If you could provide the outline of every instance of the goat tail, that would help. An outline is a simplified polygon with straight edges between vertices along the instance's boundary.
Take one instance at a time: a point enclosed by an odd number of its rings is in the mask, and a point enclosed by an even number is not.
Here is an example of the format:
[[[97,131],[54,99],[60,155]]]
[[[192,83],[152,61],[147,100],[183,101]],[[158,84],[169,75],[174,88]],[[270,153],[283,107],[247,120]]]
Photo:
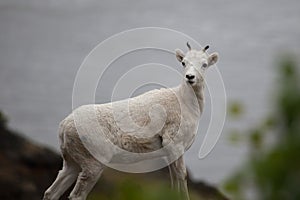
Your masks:
[[[65,149],[65,137],[64,139],[65,135],[64,126],[65,128],[64,123],[65,120],[63,120],[59,125],[58,133],[60,148],[62,152],[63,153]]]

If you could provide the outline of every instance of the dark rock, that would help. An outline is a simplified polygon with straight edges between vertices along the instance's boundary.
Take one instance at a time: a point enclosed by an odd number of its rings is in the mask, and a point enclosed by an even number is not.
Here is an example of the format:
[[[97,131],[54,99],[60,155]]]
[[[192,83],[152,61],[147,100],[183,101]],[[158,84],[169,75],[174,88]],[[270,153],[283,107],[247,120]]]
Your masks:
[[[61,167],[61,158],[58,154],[51,150],[32,143],[23,137],[8,129],[6,125],[2,123],[5,121],[1,119],[0,133],[1,138],[0,143],[0,199],[11,200],[38,200],[42,199],[43,193],[47,187],[49,187],[56,176],[58,171]]]

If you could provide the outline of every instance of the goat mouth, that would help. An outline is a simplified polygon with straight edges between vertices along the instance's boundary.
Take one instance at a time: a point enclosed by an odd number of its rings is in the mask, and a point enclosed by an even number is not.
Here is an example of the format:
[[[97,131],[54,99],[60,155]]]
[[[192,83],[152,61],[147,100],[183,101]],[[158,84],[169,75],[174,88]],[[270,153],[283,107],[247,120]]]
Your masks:
[[[189,80],[187,82],[192,85],[196,82]]]

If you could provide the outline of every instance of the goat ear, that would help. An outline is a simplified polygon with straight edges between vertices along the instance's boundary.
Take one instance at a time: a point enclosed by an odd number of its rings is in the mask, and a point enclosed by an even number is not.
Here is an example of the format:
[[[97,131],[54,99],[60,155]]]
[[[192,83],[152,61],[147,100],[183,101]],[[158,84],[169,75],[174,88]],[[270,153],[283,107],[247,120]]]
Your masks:
[[[215,64],[218,60],[219,56],[218,53],[214,52],[215,53],[210,54],[208,58],[208,64],[209,66]]]
[[[185,56],[182,50],[178,49],[175,50],[176,57],[179,62],[183,62],[182,61]]]

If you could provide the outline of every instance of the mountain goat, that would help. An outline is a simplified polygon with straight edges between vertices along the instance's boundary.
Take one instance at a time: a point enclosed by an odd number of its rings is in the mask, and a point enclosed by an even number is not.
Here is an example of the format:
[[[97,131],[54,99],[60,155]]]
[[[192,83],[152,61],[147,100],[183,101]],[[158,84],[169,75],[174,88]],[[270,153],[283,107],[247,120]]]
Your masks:
[[[137,162],[146,158],[137,156],[131,158],[117,154],[110,146],[114,146],[128,153],[138,153],[145,154],[149,153],[150,157],[168,156],[170,162],[169,167],[172,185],[174,187],[173,181],[176,181],[178,188],[187,199],[189,199],[186,177],[187,177],[186,169],[183,158],[183,154],[191,145],[197,132],[197,127],[204,105],[204,75],[208,67],[216,63],[218,59],[218,53],[206,54],[207,46],[200,50],[191,49],[190,45],[187,43],[189,50],[185,55],[181,50],[177,49],[175,54],[177,59],[182,65],[184,69],[183,80],[179,86],[172,88],[152,90],[141,95],[125,100],[103,104],[84,105],[76,109],[60,123],[59,135],[63,160],[63,168],[59,172],[57,177],[53,184],[47,189],[44,195],[44,200],[57,200],[76,180],[76,184],[71,193],[69,198],[72,200],[85,200],[102,173],[108,162],[117,162],[126,163]],[[97,152],[103,159],[97,159]],[[155,151],[162,150],[159,154],[155,154]],[[102,128],[97,129],[98,126]]]

